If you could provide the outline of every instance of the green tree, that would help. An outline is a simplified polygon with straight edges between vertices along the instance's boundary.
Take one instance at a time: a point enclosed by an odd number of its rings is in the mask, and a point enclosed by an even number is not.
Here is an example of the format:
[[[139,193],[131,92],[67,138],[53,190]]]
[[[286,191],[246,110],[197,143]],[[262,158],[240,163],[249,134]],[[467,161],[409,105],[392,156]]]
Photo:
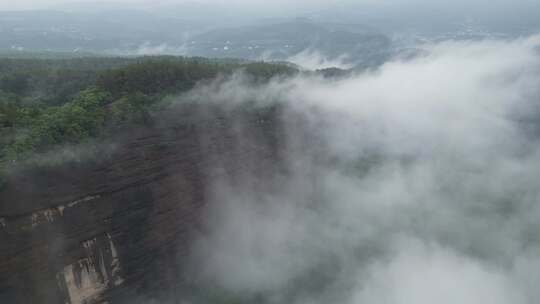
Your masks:
[[[148,123],[150,119],[149,107],[155,102],[154,99],[140,92],[136,92],[122,97],[110,105],[111,111],[110,118],[112,123],[116,125],[127,123]]]
[[[53,145],[63,143],[78,143],[88,138],[97,136],[101,129],[105,121],[105,113],[104,106],[110,99],[107,93],[94,89],[88,89],[81,92],[74,100],[59,107],[49,107],[35,120],[27,131],[15,139],[14,143],[9,148],[8,155],[13,158],[18,158],[32,152],[41,151]]]

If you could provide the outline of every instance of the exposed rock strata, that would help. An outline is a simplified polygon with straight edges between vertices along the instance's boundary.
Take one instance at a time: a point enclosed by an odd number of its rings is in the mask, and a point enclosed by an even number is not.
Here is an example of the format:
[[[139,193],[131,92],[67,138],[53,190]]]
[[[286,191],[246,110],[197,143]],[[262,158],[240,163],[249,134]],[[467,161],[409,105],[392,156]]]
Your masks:
[[[223,111],[218,108],[190,106],[170,114],[166,123],[133,130],[118,140],[116,149],[112,156],[96,161],[66,164],[59,167],[23,171],[11,177],[0,196],[0,303],[123,303],[137,298],[156,299],[181,299],[182,269],[183,257],[187,255],[192,234],[200,228],[200,214],[205,205],[209,181],[217,174],[233,179],[244,170],[258,170],[260,174],[269,174],[279,157],[280,141],[280,124],[276,108],[260,110]],[[245,163],[253,159],[258,160],[253,163]]]

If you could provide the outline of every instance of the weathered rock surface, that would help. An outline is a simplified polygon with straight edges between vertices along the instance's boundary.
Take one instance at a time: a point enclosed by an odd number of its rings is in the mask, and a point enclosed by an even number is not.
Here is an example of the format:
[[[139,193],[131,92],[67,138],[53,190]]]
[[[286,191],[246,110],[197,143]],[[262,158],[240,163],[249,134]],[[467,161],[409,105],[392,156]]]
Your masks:
[[[136,299],[161,299],[180,303],[182,299],[183,265],[188,254],[193,233],[201,229],[201,212],[208,202],[207,192],[212,179],[217,175],[232,179],[245,170],[256,170],[259,175],[269,174],[276,169],[282,137],[278,112],[278,108],[251,110],[224,110],[211,106],[187,106],[168,114],[163,123],[131,131],[117,140],[116,148],[111,156],[95,161],[71,163],[53,168],[26,170],[11,176],[0,194],[0,303],[135,303]]]

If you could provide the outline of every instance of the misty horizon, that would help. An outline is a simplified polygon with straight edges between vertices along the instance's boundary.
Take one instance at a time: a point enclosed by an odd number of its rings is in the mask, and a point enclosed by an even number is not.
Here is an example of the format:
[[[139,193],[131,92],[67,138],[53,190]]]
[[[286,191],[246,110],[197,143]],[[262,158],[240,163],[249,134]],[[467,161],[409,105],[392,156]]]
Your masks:
[[[142,0],[96,1],[27,0],[0,5],[0,12],[47,10],[63,12],[82,13],[117,12],[121,19],[136,11],[151,13],[153,17],[213,20],[220,26],[235,20],[242,22],[257,22],[261,19],[298,18],[311,18],[318,21],[352,23],[371,25],[390,32],[402,30],[425,31],[428,26],[455,29],[456,23],[471,22],[482,29],[504,31],[509,28],[514,32],[518,29],[538,30],[538,11],[540,4],[534,0],[525,0],[513,1],[505,0],[489,1],[485,0],[465,1],[392,0],[386,1],[363,0],[359,1],[346,0],[324,1],[242,1],[202,0],[198,1],[188,0],[163,0],[150,2]]]

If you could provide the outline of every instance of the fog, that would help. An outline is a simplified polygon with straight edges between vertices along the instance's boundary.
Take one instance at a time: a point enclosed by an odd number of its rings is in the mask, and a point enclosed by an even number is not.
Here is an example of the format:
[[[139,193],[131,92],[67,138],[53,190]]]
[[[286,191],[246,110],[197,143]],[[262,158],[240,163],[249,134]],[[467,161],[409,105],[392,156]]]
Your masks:
[[[348,56],[345,54],[335,58],[330,59],[318,52],[308,49],[305,50],[290,57],[285,60],[292,63],[293,63],[304,69],[310,70],[325,69],[330,68],[349,69],[353,68],[353,64],[347,62]]]
[[[538,114],[540,78],[540,36],[514,40],[488,40],[473,42],[447,42],[422,46],[422,54],[413,58],[393,60],[376,69],[338,80],[325,79],[315,76],[298,76],[291,80],[277,79],[266,85],[255,85],[240,74],[227,81],[200,87],[182,98],[241,107],[254,104],[260,107],[278,104],[284,108],[282,119],[287,137],[283,155],[285,169],[276,168],[270,179],[248,169],[239,179],[216,178],[209,194],[212,203],[206,212],[205,233],[200,233],[192,250],[191,275],[194,281],[242,299],[271,303],[385,303],[390,304],[467,303],[535,304],[540,294],[536,286],[540,283],[539,199],[540,155],[537,127],[529,122]],[[250,131],[239,128],[240,141]],[[255,159],[245,159],[245,166],[259,162]]]
[[[144,10],[153,13],[157,16],[189,19],[204,19],[230,23],[236,20],[255,20],[263,18],[277,18],[308,17],[330,21],[369,24],[387,30],[394,31],[404,27],[409,30],[433,30],[441,27],[448,29],[450,23],[454,26],[461,23],[465,20],[479,22],[481,26],[487,26],[501,31],[530,29],[532,23],[538,29],[538,14],[540,2],[533,0],[458,0],[454,1],[434,0],[299,0],[295,1],[277,0],[273,1],[253,0],[108,0],[89,0],[71,1],[65,0],[23,0],[15,2],[0,1],[0,11],[27,10],[50,10],[87,12]]]

